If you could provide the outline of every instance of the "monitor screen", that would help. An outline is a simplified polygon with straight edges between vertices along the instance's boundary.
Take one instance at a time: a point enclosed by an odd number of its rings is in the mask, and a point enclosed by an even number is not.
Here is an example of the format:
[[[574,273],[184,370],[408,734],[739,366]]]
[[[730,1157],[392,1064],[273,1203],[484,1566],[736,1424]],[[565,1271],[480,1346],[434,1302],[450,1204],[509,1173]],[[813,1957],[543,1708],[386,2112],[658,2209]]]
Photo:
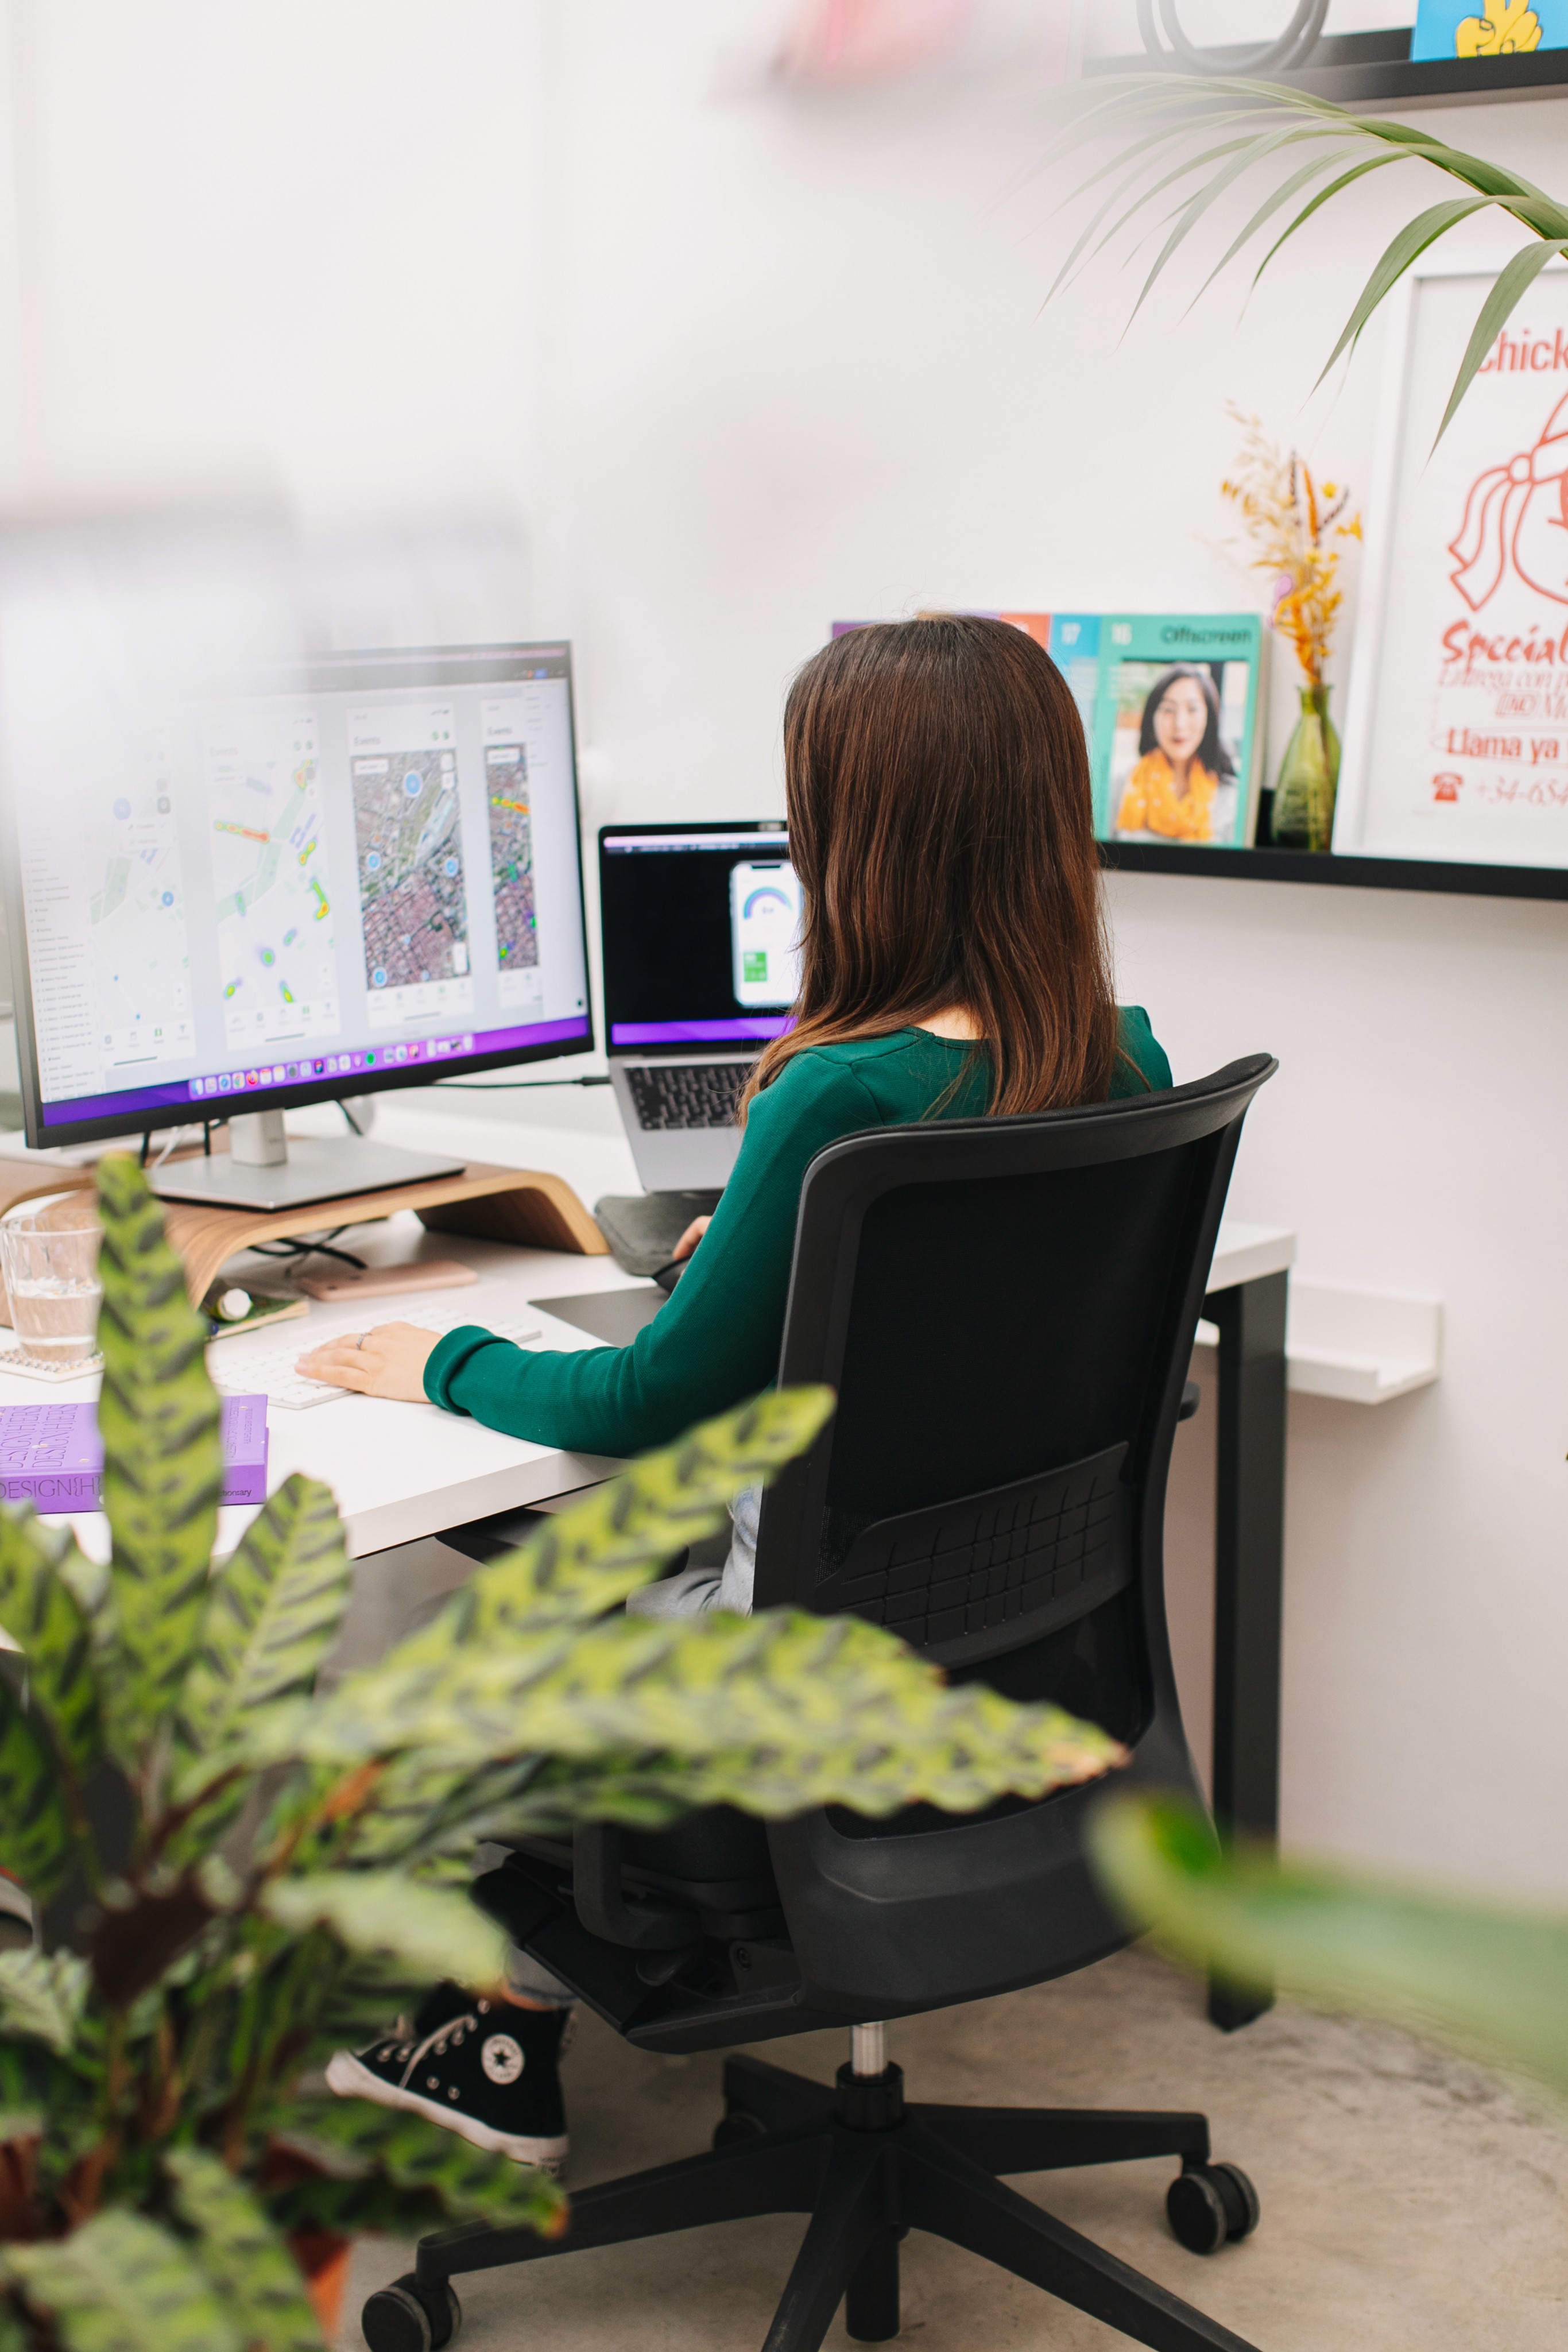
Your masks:
[[[7,666],[0,719],[16,843],[18,1022],[31,1141],[51,1143],[320,1099],[591,1047],[569,647],[556,644],[332,655],[152,706],[143,696],[119,698],[111,665],[57,680],[51,698]]]
[[[787,1029],[799,984],[800,886],[788,859],[788,837],[781,822],[606,827],[599,836],[607,1036],[612,1052],[738,1045],[772,1039]]]

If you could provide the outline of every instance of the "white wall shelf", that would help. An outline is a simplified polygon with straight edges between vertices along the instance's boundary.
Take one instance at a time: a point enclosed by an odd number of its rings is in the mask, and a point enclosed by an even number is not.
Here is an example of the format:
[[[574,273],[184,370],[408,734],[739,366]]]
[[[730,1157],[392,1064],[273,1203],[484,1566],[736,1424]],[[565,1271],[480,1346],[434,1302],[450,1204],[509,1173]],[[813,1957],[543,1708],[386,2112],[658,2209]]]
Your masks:
[[[1291,1277],[1287,1330],[1287,1378],[1291,1391],[1365,1405],[1379,1404],[1437,1381],[1441,1372],[1442,1307],[1439,1302],[1355,1288],[1329,1286]],[[1197,1344],[1216,1347],[1219,1337],[1215,1325],[1200,1322]]]

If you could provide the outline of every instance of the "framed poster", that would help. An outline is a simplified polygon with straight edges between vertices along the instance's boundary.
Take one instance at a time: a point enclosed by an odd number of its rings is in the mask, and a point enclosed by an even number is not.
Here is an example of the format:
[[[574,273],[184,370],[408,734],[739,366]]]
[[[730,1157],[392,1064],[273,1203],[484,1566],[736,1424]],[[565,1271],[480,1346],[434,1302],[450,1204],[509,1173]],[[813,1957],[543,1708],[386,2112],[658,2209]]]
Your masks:
[[[1421,270],[1401,290],[1389,343],[1333,847],[1341,853],[1485,865],[1568,867],[1568,267],[1548,268],[1498,337],[1440,444],[1433,444],[1461,357],[1496,272],[1469,268]]]

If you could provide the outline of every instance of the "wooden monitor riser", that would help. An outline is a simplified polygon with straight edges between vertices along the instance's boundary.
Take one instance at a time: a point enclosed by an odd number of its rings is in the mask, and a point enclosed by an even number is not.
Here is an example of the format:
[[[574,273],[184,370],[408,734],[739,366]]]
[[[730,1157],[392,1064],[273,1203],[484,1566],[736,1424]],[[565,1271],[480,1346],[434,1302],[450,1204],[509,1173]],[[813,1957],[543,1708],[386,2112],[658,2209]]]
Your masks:
[[[428,1229],[486,1237],[522,1246],[608,1255],[608,1244],[577,1193],[563,1179],[549,1173],[472,1163],[460,1174],[267,1213],[171,1201],[164,1204],[165,1232],[184,1263],[191,1299],[201,1299],[226,1261],[255,1244],[385,1219],[412,1209]],[[93,1186],[92,1171],[0,1161],[0,1213],[26,1199]],[[9,1321],[8,1303],[0,1284],[0,1308]]]

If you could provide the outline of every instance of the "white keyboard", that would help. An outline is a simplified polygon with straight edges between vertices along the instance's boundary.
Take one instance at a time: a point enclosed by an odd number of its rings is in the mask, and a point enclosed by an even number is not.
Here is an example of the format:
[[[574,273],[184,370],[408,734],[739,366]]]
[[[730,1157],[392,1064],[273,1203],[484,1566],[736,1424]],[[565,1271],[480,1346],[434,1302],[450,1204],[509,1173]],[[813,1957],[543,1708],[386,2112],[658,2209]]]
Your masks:
[[[317,1337],[302,1331],[297,1324],[287,1327],[294,1336],[290,1344],[256,1354],[247,1352],[243,1362],[231,1363],[228,1352],[234,1342],[222,1342],[208,1357],[208,1371],[219,1394],[266,1394],[270,1404],[292,1412],[330,1403],[356,1392],[305,1378],[295,1370],[298,1357],[342,1334],[329,1332]],[[489,1316],[480,1307],[470,1313],[420,1316],[420,1328],[443,1332],[475,1323],[517,1345],[538,1341],[542,1332],[537,1324],[526,1326],[512,1318]]]

